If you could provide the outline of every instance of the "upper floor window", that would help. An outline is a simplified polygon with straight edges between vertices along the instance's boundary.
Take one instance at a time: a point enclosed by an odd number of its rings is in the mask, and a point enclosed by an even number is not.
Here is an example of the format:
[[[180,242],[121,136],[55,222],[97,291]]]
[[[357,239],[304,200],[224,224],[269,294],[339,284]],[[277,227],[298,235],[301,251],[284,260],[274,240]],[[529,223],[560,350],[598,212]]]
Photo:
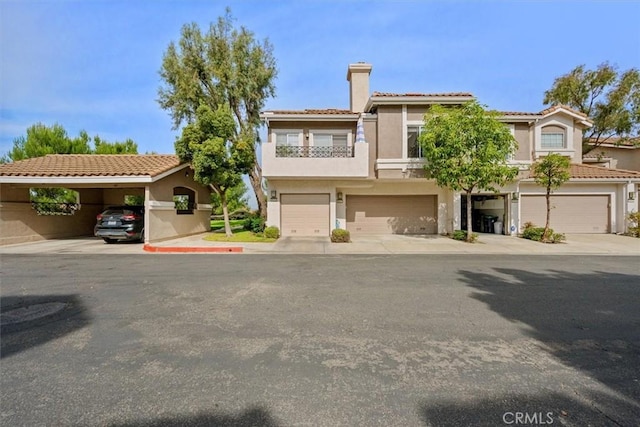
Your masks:
[[[300,146],[299,139],[299,133],[295,132],[280,132],[276,134],[276,146]]]
[[[419,141],[419,137],[423,130],[423,126],[413,125],[415,126],[407,126],[407,154],[408,158],[419,158],[423,157],[422,148]]]
[[[547,126],[542,129],[540,147],[543,149],[561,149],[566,148],[565,133],[564,129],[558,126]]]
[[[348,147],[348,137],[347,133],[340,134],[326,133],[313,133],[313,146],[320,147]]]

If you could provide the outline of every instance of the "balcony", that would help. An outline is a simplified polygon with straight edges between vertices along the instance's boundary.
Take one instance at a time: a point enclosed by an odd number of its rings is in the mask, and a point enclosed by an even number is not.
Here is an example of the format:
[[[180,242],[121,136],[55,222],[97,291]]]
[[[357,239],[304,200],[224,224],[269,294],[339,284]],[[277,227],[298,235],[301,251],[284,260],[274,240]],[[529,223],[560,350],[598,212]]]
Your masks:
[[[369,145],[365,143],[357,143],[352,146],[321,147],[305,146],[277,146],[273,143],[267,143],[262,145],[262,162],[263,176],[267,178],[367,178],[369,174]]]

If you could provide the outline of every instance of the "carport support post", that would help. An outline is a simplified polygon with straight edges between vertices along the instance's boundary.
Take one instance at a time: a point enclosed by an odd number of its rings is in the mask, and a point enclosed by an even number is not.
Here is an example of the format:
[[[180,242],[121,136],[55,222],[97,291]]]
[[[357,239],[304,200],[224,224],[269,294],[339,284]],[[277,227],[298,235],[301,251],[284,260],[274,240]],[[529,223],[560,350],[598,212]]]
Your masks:
[[[147,244],[150,242],[150,223],[151,225],[150,216],[150,187],[145,185],[144,213],[144,243]]]

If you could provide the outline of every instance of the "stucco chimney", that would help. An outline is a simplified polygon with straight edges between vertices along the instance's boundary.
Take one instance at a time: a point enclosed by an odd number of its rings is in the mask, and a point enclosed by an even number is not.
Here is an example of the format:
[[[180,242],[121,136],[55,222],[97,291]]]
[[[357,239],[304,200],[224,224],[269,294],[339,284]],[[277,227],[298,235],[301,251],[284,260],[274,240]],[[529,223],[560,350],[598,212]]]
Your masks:
[[[354,64],[349,64],[348,68],[347,79],[350,84],[350,111],[358,113],[362,113],[369,98],[369,77],[372,69],[372,65],[364,62],[359,62]]]

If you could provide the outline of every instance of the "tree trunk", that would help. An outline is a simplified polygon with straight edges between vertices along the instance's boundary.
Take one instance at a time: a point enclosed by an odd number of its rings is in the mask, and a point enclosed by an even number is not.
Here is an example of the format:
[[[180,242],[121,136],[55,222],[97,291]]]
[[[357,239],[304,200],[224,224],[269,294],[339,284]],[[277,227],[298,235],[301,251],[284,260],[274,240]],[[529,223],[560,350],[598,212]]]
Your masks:
[[[249,172],[249,179],[255,194],[259,213],[261,218],[265,220],[267,219],[267,203],[262,187],[262,175],[258,165]]]
[[[550,188],[547,188],[546,195],[546,221],[543,234],[542,239],[543,242],[547,242],[548,238],[550,219],[551,204],[550,197]]]
[[[227,202],[226,191],[220,191],[220,193],[219,193],[222,206],[224,222],[225,233],[227,237],[231,237],[233,235],[230,224],[228,211]]]
[[[467,219],[467,236],[466,240],[467,242],[471,242],[472,240],[472,236],[473,232],[472,227],[472,201],[471,190],[466,191],[467,205],[467,213],[466,211]]]

